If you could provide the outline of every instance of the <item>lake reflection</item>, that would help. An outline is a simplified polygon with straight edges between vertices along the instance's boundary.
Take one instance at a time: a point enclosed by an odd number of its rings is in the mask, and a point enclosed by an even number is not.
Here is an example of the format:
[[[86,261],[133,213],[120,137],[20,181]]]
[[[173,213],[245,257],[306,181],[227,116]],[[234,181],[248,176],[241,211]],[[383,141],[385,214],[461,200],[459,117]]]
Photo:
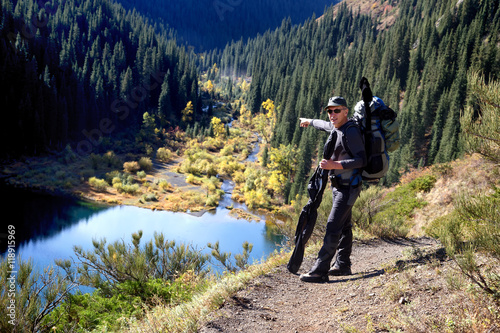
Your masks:
[[[16,251],[21,254],[23,259],[32,258],[38,269],[54,264],[54,259],[74,257],[73,246],[78,245],[87,250],[92,249],[92,239],[106,238],[108,244],[121,239],[131,244],[131,234],[139,230],[143,231],[142,245],[152,239],[155,232],[162,232],[167,240],[175,240],[177,244],[184,243],[190,244],[206,253],[210,253],[210,249],[206,248],[206,243],[219,241],[221,251],[230,252],[234,255],[242,252],[242,242],[247,241],[253,244],[250,262],[264,259],[277,248],[280,238],[268,232],[265,222],[248,221],[234,218],[229,215],[230,210],[220,207],[213,213],[207,213],[200,217],[187,214],[152,210],[131,206],[99,207],[68,199],[9,190],[9,210],[16,212],[15,219],[3,223],[3,229],[0,233],[6,234],[8,223],[16,226]],[[5,238],[1,237],[1,250],[4,254],[6,247]]]

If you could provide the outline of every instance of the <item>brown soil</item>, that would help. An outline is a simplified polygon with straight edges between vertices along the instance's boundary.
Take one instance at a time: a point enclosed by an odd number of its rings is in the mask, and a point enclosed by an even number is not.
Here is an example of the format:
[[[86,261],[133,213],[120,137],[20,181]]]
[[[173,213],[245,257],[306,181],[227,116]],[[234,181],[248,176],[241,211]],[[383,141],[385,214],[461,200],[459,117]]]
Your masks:
[[[464,299],[460,292],[455,290],[451,292],[445,281],[447,276],[456,274],[452,262],[444,255],[444,251],[438,242],[430,238],[417,238],[387,241],[377,240],[355,243],[352,256],[353,266],[353,275],[341,277],[331,277],[328,283],[306,283],[299,280],[299,276],[288,272],[285,265],[280,266],[270,273],[253,280],[249,286],[235,295],[213,314],[213,318],[198,330],[203,333],[224,332],[379,332],[399,331],[428,332],[435,322],[457,305]],[[305,258],[299,273],[305,273],[313,265],[313,255]]]

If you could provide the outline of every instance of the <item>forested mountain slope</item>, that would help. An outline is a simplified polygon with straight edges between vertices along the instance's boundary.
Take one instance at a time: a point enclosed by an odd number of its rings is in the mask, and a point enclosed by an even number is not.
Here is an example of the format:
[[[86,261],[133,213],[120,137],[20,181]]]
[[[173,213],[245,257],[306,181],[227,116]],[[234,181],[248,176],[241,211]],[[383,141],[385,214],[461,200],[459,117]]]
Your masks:
[[[220,63],[220,74],[230,76],[251,76],[252,83],[245,100],[254,113],[259,110],[261,102],[268,98],[274,100],[278,108],[277,122],[272,143],[274,147],[291,144],[299,148],[303,156],[296,170],[295,179],[291,178],[289,199],[293,199],[296,193],[301,193],[311,166],[310,160],[316,156],[312,147],[322,146],[323,142],[314,131],[306,131],[298,127],[298,117],[325,117],[319,111],[330,95],[344,95],[352,107],[360,98],[358,83],[363,75],[371,81],[373,92],[398,112],[398,117],[401,124],[401,148],[392,155],[390,170],[386,182],[392,182],[398,179],[401,171],[413,166],[449,161],[457,157],[461,152],[459,115],[467,99],[467,71],[474,69],[485,74],[486,78],[498,79],[500,75],[500,50],[498,45],[500,28],[500,14],[498,0],[472,0],[400,0],[386,2],[394,13],[394,22],[389,28],[380,30],[377,18],[353,11],[343,2],[335,8],[329,8],[321,20],[311,19],[300,25],[292,25],[285,20],[280,28],[244,43],[240,41],[227,46],[218,58],[214,54],[205,64]],[[371,1],[375,6],[380,2]]]
[[[36,154],[45,149],[61,149],[70,141],[79,152],[88,154],[104,148],[103,136],[117,135],[124,128],[131,132],[141,126],[143,114],[147,111],[156,115],[162,121],[158,128],[179,123],[180,116],[188,101],[193,101],[195,112],[202,109],[198,103],[198,71],[188,52],[177,44],[167,31],[149,24],[143,17],[107,0],[97,1],[84,0],[24,1],[1,0],[0,13],[0,101],[4,115],[1,125],[2,157],[24,154]]]
[[[215,48],[222,48],[229,42],[256,36],[263,33],[267,30],[273,30],[280,25],[283,19],[289,18],[293,24],[298,24],[303,22],[315,13],[317,17],[322,14],[326,7],[338,2],[338,0],[275,0],[271,1],[261,0],[244,1],[240,0],[186,0],[182,1],[168,0],[118,0],[127,9],[134,9],[150,18],[176,30],[179,41],[195,47],[199,51],[209,50]]]

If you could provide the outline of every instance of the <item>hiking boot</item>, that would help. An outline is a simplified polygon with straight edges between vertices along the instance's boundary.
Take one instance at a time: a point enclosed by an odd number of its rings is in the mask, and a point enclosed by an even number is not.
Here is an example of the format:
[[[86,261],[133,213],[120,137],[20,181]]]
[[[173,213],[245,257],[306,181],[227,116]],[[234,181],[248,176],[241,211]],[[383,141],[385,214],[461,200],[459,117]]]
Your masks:
[[[307,273],[305,274],[301,274],[300,276],[300,280],[304,282],[319,283],[328,282],[329,280],[327,275],[323,275],[312,273]]]
[[[333,276],[343,276],[352,275],[352,272],[350,267],[349,266],[345,267],[340,267],[336,265],[335,265],[328,271],[328,275]]]

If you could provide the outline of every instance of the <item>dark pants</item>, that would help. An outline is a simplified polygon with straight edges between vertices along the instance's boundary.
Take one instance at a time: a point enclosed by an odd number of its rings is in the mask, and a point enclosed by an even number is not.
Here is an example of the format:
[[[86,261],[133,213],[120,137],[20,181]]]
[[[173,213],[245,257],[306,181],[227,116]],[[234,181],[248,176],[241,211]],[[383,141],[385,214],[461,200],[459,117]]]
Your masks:
[[[354,194],[350,194],[350,188],[340,189],[333,188],[333,202],[331,211],[327,221],[326,232],[323,245],[318,254],[316,262],[310,272],[314,274],[326,275],[330,268],[331,262],[337,250],[338,252],[336,262],[339,267],[351,267],[350,257],[352,250],[352,243],[353,239],[351,219],[352,211],[352,205],[348,205],[350,195],[359,195],[359,193]]]

